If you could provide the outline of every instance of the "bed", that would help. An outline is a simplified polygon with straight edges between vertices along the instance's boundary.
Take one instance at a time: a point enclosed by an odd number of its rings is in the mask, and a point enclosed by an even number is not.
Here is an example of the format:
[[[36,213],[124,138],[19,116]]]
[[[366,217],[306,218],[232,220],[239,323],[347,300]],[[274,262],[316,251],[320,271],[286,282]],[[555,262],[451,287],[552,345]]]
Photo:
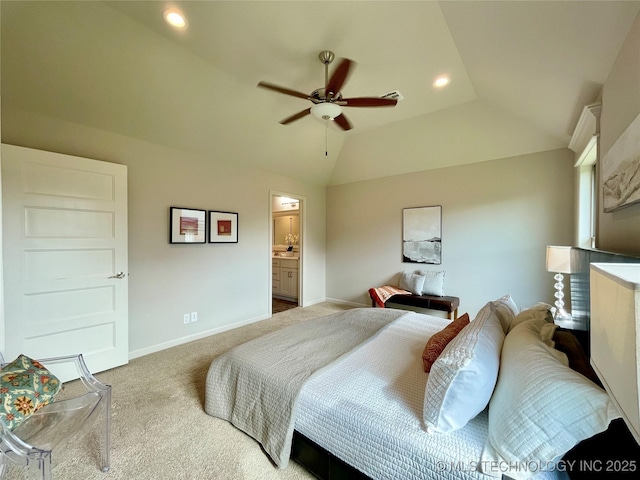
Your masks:
[[[334,478],[332,466],[323,472],[303,458],[308,447],[318,448],[349,472],[342,478],[405,479],[489,479],[507,476],[517,479],[546,479],[567,478],[573,467],[561,459],[576,444],[605,430],[619,414],[604,391],[590,379],[570,368],[577,363],[556,347],[557,327],[550,321],[549,306],[541,304],[521,312],[509,295],[489,302],[452,336],[450,320],[403,310],[358,308],[293,325],[230,350],[212,362],[207,376],[205,406],[206,413],[229,421],[259,442],[278,468],[286,468],[293,445],[294,456],[321,478]],[[425,374],[425,346],[430,343],[430,372]]]

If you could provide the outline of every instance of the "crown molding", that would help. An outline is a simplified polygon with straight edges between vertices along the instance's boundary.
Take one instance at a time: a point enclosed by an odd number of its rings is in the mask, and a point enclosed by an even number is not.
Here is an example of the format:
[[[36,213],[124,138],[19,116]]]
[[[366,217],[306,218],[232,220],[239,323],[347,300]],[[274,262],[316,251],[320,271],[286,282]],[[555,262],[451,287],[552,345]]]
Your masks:
[[[569,143],[568,148],[577,153],[581,154],[590,142],[593,136],[599,134],[599,120],[601,109],[601,103],[594,103],[584,107],[581,114]]]

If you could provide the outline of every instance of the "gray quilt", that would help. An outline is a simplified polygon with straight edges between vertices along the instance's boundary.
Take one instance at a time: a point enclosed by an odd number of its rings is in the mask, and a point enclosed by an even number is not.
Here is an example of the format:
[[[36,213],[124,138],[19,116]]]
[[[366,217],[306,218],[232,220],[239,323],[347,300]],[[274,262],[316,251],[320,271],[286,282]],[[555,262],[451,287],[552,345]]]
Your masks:
[[[358,308],[295,324],[238,346],[215,359],[210,366],[206,381],[205,410],[209,415],[224,419],[259,441],[278,467],[285,468],[288,464],[295,420],[295,412],[298,395],[303,385],[312,375],[369,340],[385,327],[408,312],[390,309]]]

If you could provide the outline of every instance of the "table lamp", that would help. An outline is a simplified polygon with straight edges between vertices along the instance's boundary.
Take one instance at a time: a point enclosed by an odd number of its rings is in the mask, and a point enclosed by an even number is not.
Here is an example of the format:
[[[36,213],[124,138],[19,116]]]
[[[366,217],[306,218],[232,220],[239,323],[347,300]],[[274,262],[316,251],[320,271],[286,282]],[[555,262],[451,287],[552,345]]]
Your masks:
[[[571,321],[573,316],[564,309],[564,291],[563,274],[571,274],[571,246],[547,246],[546,257],[546,269],[550,272],[555,272],[554,278],[556,282],[554,285],[556,291],[554,295],[556,299],[555,304],[554,321]]]

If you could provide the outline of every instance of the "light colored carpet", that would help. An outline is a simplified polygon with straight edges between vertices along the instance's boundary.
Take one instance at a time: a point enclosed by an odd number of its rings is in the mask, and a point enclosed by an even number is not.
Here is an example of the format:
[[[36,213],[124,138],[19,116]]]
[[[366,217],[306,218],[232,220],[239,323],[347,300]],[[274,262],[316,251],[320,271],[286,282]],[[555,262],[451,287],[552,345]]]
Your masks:
[[[100,473],[96,432],[92,430],[54,453],[53,480],[74,480],[195,479],[201,480],[226,479],[313,479],[314,477],[295,462],[290,462],[286,470],[276,468],[257,442],[225,421],[207,415],[203,410],[206,374],[211,361],[220,354],[239,344],[291,324],[350,308],[328,302],[304,308],[299,307],[275,314],[270,319],[132,360],[129,364],[95,375],[101,382],[112,385],[112,425],[111,472]],[[38,470],[10,467],[6,479],[12,480],[37,478]]]

